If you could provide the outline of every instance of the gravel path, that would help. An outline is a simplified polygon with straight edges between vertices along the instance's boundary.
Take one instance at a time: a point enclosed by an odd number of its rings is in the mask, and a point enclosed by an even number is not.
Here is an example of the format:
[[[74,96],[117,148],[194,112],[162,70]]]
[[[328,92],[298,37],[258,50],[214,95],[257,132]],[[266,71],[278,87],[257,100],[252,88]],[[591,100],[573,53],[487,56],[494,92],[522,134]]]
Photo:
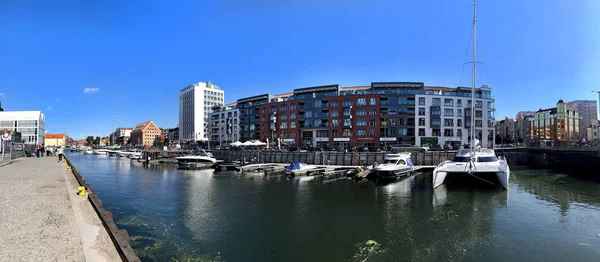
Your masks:
[[[72,174],[66,170],[66,163],[57,163],[57,158],[52,157],[42,158],[22,158],[9,165],[0,167],[0,233],[0,261],[87,261],[115,261],[120,260],[114,247],[110,241],[96,214],[91,212],[91,204],[82,197],[76,196],[76,183]]]

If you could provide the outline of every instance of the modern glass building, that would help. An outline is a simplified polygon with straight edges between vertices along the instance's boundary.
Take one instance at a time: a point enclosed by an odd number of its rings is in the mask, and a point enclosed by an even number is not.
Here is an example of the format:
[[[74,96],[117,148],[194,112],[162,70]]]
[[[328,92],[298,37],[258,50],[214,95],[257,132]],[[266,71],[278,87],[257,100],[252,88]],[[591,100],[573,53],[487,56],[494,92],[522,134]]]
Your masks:
[[[28,144],[40,144],[44,143],[45,123],[45,115],[39,111],[0,111],[0,131],[5,131],[3,130],[20,132],[22,141],[12,141],[15,142],[20,142],[24,141]]]

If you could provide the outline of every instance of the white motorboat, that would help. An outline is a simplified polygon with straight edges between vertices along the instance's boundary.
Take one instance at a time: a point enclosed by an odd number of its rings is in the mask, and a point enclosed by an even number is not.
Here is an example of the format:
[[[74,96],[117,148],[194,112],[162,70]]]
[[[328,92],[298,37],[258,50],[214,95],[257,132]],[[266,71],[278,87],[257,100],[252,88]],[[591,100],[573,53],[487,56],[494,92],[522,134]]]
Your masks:
[[[83,153],[83,154],[87,155],[91,155],[94,154],[94,150],[90,149],[92,148],[88,148],[84,150]]]
[[[136,152],[134,151],[119,151],[117,154],[118,157],[129,157]]]
[[[459,150],[453,160],[441,162],[433,171],[433,188],[436,188],[445,183],[465,179],[474,179],[491,185],[500,184],[503,188],[507,189],[510,175],[510,169],[505,159],[496,157],[494,150],[490,149],[467,149]]]
[[[176,157],[177,165],[180,167],[206,167],[214,165],[217,161],[211,154],[203,150],[197,155],[192,155],[180,157]]]
[[[104,149],[98,149],[96,150],[95,151],[94,149],[93,154],[98,155],[106,155],[108,154],[108,150]]]
[[[504,189],[508,189],[508,184],[510,173],[509,167],[505,159],[498,159],[495,154],[495,151],[491,149],[483,149],[479,144],[479,140],[475,138],[475,114],[471,112],[470,126],[471,144],[469,149],[459,150],[454,159],[450,161],[445,161],[439,164],[433,171],[433,188],[438,188],[440,185],[459,180],[469,180],[494,185],[500,184]],[[477,23],[476,16],[476,4],[474,4],[473,35],[472,77],[471,96],[471,101],[473,101],[469,109],[465,109],[465,111],[472,111],[476,104],[475,90],[476,82],[476,42]]]
[[[295,162],[294,162],[288,166],[287,165],[284,169],[284,174],[292,176],[304,174],[309,175],[311,170],[317,169],[317,166],[311,165],[305,163]]]
[[[127,157],[133,160],[137,160],[141,159],[142,155],[142,153],[140,152],[132,152],[132,154],[129,154]]]
[[[371,178],[379,179],[382,178],[395,178],[398,176],[404,175],[414,170],[414,166],[412,162],[410,157],[412,153],[398,153],[396,154],[389,154],[385,155],[383,163],[375,166],[371,173]]]

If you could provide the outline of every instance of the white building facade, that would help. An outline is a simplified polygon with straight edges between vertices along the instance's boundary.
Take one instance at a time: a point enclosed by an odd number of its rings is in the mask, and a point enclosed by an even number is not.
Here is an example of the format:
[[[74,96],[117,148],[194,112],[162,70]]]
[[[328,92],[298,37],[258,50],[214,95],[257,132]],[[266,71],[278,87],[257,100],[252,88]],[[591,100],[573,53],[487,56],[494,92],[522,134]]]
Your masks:
[[[211,145],[225,147],[223,146],[228,146],[233,142],[240,140],[239,117],[239,109],[235,108],[236,107],[229,105],[231,106],[222,106],[213,108],[213,111],[210,116],[210,130],[209,128],[210,136],[210,141]]]
[[[470,89],[464,88],[457,88],[457,90],[462,89],[463,92],[447,92],[440,91],[433,94],[421,94],[415,95],[415,144],[419,146],[434,145],[457,147],[470,143],[471,121],[471,102]],[[475,137],[479,140],[482,147],[491,148],[494,142],[495,132],[495,116],[494,99],[491,98],[491,89],[486,86],[477,89],[477,93],[475,107]]]
[[[201,82],[187,86],[181,90],[179,96],[179,138],[183,141],[208,141],[209,139],[208,132],[209,134],[209,117],[213,106],[219,106],[224,104],[224,91],[217,86],[209,82]]]
[[[44,143],[45,123],[45,115],[39,111],[2,111],[0,114],[0,130],[15,131],[21,133],[21,138],[28,144],[40,144]],[[23,142],[21,141],[12,141],[15,142]]]

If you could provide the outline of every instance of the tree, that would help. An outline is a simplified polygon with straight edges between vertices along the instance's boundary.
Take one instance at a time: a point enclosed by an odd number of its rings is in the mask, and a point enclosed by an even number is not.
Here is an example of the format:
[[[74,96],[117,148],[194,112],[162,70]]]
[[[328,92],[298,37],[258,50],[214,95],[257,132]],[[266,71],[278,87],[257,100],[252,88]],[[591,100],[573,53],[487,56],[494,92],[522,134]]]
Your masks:
[[[94,137],[92,136],[87,136],[86,139],[86,141],[90,146],[94,144],[93,143]]]
[[[24,139],[23,138],[21,142],[23,143],[26,143],[26,140]]]
[[[94,142],[93,140],[94,145],[99,145],[100,143],[100,138],[98,135],[94,140]]]

